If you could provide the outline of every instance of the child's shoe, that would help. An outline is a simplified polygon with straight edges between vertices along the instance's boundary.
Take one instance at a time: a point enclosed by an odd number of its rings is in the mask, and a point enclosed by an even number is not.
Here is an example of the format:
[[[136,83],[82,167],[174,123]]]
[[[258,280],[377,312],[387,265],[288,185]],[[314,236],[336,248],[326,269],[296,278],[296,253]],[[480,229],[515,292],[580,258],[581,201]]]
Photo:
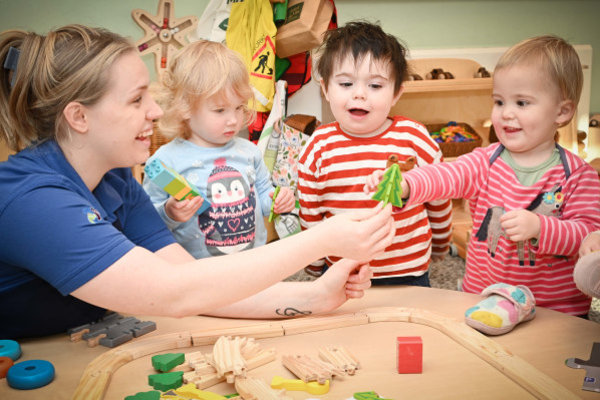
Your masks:
[[[468,309],[465,313],[465,322],[470,326],[484,333],[491,335],[500,335],[509,332],[520,322],[530,320],[535,317],[535,299],[529,288],[523,285],[515,286],[503,283],[497,283],[490,286],[483,290],[481,294],[488,297],[481,301],[476,305]]]
[[[578,289],[585,294],[591,297],[600,298],[600,251],[595,251],[590,253],[589,253],[579,259],[574,269],[573,276],[575,282]]]

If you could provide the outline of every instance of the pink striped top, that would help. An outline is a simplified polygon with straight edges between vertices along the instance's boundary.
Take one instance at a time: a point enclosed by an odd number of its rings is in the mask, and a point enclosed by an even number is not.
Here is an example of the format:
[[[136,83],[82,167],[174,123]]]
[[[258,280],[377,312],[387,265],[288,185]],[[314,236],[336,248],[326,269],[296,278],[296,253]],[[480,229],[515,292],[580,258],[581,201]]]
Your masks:
[[[592,301],[577,289],[573,280],[573,271],[581,241],[589,232],[600,229],[600,183],[597,172],[581,159],[565,149],[559,147],[562,163],[552,167],[531,187],[522,186],[511,168],[500,157],[494,158],[502,149],[498,143],[462,156],[455,161],[409,171],[404,176],[411,189],[409,204],[424,202],[439,198],[463,198],[468,199],[474,228],[469,243],[463,291],[477,293],[493,283],[525,284],[533,291],[537,305],[575,315],[587,314]],[[558,198],[561,202],[554,214],[544,215],[538,214],[541,222],[540,240],[536,245],[526,241],[524,254],[519,257],[517,244],[500,235],[494,255],[490,253],[487,239],[483,241],[486,214],[491,207],[500,206],[506,210],[525,209],[532,205],[538,196],[543,196],[558,187]],[[528,258],[528,249],[533,255]],[[490,236],[491,229],[486,232]]]
[[[300,216],[303,229],[309,228],[324,219],[336,214],[351,210],[373,208],[378,202],[362,192],[366,179],[374,170],[386,168],[387,156],[397,154],[401,163],[413,156],[417,166],[438,163],[442,157],[441,151],[422,124],[402,117],[395,117],[391,126],[381,134],[373,137],[353,137],[342,132],[337,123],[324,125],[314,132],[300,155],[298,188],[300,204]],[[419,276],[427,271],[431,254],[445,254],[448,248],[451,228],[451,201],[439,200],[423,204],[417,204],[406,208],[406,212],[394,214],[396,237],[383,255],[371,261],[375,278],[402,276]],[[334,262],[337,258],[331,257],[327,261]]]

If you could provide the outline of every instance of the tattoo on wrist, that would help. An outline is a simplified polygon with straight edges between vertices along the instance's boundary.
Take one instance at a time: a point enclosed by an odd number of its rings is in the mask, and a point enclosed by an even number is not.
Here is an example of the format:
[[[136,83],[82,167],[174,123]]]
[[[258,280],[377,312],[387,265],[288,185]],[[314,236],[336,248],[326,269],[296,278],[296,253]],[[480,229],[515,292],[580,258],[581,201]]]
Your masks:
[[[282,316],[291,317],[299,315],[308,315],[312,314],[312,311],[301,311],[296,309],[292,307],[288,307],[283,310],[281,309],[276,309],[276,314]]]

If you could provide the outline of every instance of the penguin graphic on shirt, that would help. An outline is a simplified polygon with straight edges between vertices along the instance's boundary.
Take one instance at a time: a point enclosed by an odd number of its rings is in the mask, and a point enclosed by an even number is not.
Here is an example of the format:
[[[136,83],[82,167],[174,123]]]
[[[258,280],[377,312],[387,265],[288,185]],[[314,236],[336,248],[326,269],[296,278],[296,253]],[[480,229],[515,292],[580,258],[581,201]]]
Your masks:
[[[197,218],[200,230],[205,234],[205,242],[208,252],[213,255],[231,254],[251,247],[255,239],[255,215],[256,199],[253,187],[248,185],[239,170],[227,165],[225,158],[218,158],[215,162],[207,183],[207,196],[213,206]]]

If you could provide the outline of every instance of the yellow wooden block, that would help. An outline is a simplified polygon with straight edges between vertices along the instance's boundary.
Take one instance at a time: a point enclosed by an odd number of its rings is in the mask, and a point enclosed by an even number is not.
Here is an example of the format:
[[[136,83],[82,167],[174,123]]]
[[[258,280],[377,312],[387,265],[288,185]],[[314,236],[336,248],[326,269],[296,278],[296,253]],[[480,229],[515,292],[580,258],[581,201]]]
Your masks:
[[[226,397],[212,392],[197,389],[195,384],[189,383],[178,388],[174,390],[178,395],[191,399],[206,400],[226,400]]]
[[[305,391],[311,394],[319,395],[324,394],[329,392],[330,386],[330,381],[326,380],[324,384],[320,384],[315,381],[308,382],[308,383],[298,379],[286,379],[279,376],[274,376],[271,382],[271,387],[275,389],[284,389],[292,391]]]

